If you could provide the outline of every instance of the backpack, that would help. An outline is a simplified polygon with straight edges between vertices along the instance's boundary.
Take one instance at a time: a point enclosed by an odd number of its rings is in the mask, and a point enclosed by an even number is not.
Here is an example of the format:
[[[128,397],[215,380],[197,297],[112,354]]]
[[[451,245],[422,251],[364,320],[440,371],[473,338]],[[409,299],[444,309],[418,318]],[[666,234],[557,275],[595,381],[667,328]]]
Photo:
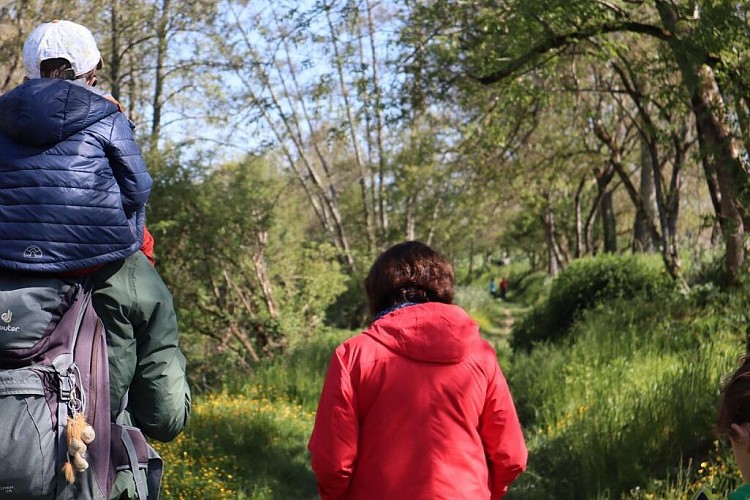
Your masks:
[[[127,469],[133,472],[139,499],[158,499],[161,476],[161,460],[147,443],[139,429],[123,424],[127,398],[121,404],[121,410],[114,423],[110,416],[109,371],[105,329],[92,304],[92,287],[88,280],[70,280],[0,272],[0,500],[21,499],[87,499],[108,500],[117,472]]]

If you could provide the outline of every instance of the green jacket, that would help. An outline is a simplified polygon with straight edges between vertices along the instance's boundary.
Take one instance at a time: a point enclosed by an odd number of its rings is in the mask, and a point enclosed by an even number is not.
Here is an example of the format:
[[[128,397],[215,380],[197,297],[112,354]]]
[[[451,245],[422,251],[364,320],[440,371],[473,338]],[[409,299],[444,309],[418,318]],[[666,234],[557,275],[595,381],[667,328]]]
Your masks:
[[[126,418],[142,430],[147,437],[161,441],[171,441],[182,431],[187,422],[191,405],[191,397],[186,375],[186,362],[178,344],[178,329],[171,294],[157,272],[140,251],[126,259],[108,264],[93,274],[94,287],[93,304],[106,329],[109,357],[111,408],[112,418],[117,415],[124,396],[128,394]],[[129,472],[120,472],[117,476],[111,498],[137,498],[134,480]]]
[[[745,500],[750,499],[750,483],[746,483],[741,485],[738,489],[728,495],[728,500]]]

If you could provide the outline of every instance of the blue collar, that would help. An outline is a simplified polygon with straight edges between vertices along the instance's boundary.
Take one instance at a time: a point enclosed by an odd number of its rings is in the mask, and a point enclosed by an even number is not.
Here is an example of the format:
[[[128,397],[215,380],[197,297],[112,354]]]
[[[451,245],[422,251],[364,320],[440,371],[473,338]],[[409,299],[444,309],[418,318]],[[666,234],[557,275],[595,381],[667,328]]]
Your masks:
[[[402,302],[404,303],[397,304],[379,312],[376,316],[373,322],[378,320],[390,313],[403,308],[410,306],[416,305],[419,303],[411,302]]]

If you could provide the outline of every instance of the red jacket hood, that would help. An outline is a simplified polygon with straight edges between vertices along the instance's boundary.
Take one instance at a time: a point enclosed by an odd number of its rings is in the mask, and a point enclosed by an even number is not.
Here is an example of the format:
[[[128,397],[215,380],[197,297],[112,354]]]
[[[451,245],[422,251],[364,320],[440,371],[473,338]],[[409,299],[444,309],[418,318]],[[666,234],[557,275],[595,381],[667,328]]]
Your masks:
[[[480,340],[478,324],[473,320],[458,306],[434,302],[427,302],[398,309],[375,321],[365,333],[395,353],[416,361],[449,364],[461,362],[471,351],[476,342]]]

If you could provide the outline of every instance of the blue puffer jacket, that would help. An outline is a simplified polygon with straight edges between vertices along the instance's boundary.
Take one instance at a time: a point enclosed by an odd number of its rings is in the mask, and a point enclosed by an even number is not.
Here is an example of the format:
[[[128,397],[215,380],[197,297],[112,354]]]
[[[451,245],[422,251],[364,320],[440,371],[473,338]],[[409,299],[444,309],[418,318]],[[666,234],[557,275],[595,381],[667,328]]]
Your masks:
[[[145,208],[152,182],[128,121],[116,105],[80,83],[56,79],[35,79],[26,82],[0,98],[0,267],[14,270],[44,272],[60,272],[82,269],[123,258],[136,252],[142,244]]]

